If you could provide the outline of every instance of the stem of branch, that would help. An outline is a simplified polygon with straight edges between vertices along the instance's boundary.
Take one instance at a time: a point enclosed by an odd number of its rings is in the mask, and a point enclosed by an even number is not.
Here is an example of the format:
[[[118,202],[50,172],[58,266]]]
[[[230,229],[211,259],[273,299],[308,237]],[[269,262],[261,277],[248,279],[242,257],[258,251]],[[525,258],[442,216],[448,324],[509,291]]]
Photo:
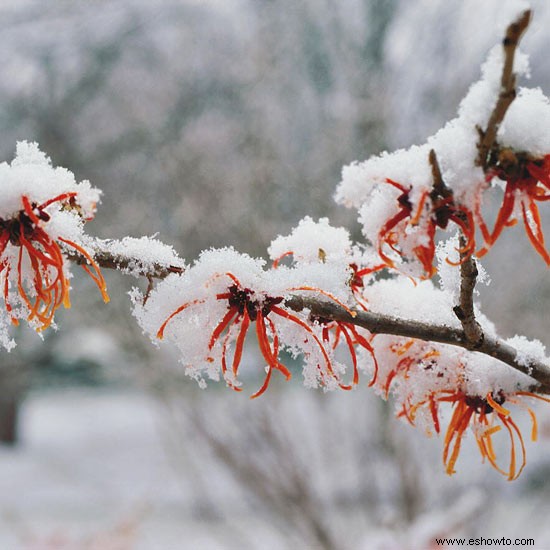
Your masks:
[[[461,276],[460,297],[460,303],[453,308],[455,314],[461,322],[468,345],[469,349],[476,350],[481,349],[485,336],[481,326],[475,318],[474,308],[473,293],[478,273],[476,262],[470,252],[460,252],[461,259],[460,272]],[[459,241],[459,246],[463,251],[466,246],[466,239],[461,235]]]
[[[485,131],[478,127],[480,138],[478,146],[478,152],[477,165],[481,167],[486,172],[491,163],[491,154],[495,146],[498,129],[509,107],[516,97],[516,76],[513,71],[515,53],[520,40],[530,21],[531,15],[531,10],[526,10],[517,20],[508,26],[503,43],[504,53],[505,57],[501,79],[501,90],[498,98],[490,117]]]
[[[306,298],[295,296],[285,302],[286,306],[296,311],[300,311],[305,308],[309,309],[313,316],[351,323],[366,329],[375,334],[388,334],[447,344],[464,348],[471,351],[471,345],[464,330],[447,326],[433,325],[417,321],[397,318],[382,314],[357,310],[355,316],[350,315],[346,310],[337,304],[313,298]],[[533,361],[527,366],[517,360],[517,350],[500,339],[486,335],[476,351],[495,358],[536,380],[541,386],[532,389],[539,393],[550,393],[550,366],[538,361]]]
[[[461,322],[466,339],[470,350],[478,350],[484,341],[484,334],[480,324],[476,321],[474,312],[473,293],[478,273],[476,262],[472,256],[472,250],[467,250],[467,243],[465,238],[462,234],[459,241],[460,251],[460,272],[461,276],[460,303],[453,308],[455,314]],[[432,200],[445,199],[453,199],[453,192],[445,183],[443,179],[439,163],[435,151],[432,149],[429,154],[429,161],[431,166],[434,183],[431,195]],[[461,211],[457,211],[456,215],[460,217],[465,224],[469,222]]]
[[[431,149],[429,153],[429,161],[431,168],[434,185],[430,196],[433,202],[440,198],[447,199],[453,196],[453,192],[445,183],[443,179],[440,167],[435,150]]]
[[[129,272],[136,276],[144,276],[150,281],[154,278],[159,279],[163,279],[172,273],[178,273],[180,274],[184,272],[184,268],[178,266],[168,265],[157,263],[151,266],[142,264],[138,258],[130,258],[122,256],[112,255],[114,254],[96,248],[93,255],[94,261],[102,268],[119,270],[123,272]],[[78,265],[84,265],[88,264],[88,260],[76,250],[65,248],[64,252],[67,258]]]

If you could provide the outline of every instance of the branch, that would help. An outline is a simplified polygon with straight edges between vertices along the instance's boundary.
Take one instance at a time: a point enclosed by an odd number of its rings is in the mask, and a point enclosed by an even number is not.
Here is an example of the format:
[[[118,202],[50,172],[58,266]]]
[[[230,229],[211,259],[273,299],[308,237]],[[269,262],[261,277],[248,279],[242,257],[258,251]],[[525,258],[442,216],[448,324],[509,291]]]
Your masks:
[[[149,281],[152,279],[163,279],[172,273],[184,273],[184,268],[179,266],[167,265],[161,263],[145,264],[137,258],[130,258],[126,256],[113,254],[109,251],[102,250],[96,248],[93,255],[93,259],[101,268],[114,269],[129,273],[136,276],[145,276]],[[89,265],[88,259],[77,251],[64,246],[65,256],[71,261],[79,265]]]
[[[354,317],[344,308],[335,303],[316,299],[295,296],[285,301],[286,307],[298,312],[307,307],[314,316],[350,323],[368,330],[374,334],[389,334],[452,345],[472,351],[472,342],[468,337],[465,330],[442,325],[434,325],[408,319],[401,319],[383,314],[357,310]],[[533,361],[527,366],[517,360],[518,350],[500,339],[485,335],[475,351],[495,358],[536,380],[540,385],[532,389],[539,393],[550,393],[550,367],[541,361]],[[93,257],[101,268],[116,269],[142,275],[148,279],[148,290],[150,289],[152,279],[163,279],[171,273],[183,273],[184,269],[180,267],[156,264],[148,268],[146,266],[136,269],[141,263],[138,259],[113,255],[110,251],[98,250]],[[88,263],[85,257],[73,251],[67,254],[68,259],[80,265]]]
[[[504,53],[505,57],[501,79],[501,90],[498,98],[490,117],[485,131],[478,127],[480,138],[478,146],[478,157],[476,163],[486,172],[490,164],[491,154],[495,146],[498,129],[509,107],[516,97],[516,76],[513,71],[515,53],[520,40],[530,21],[531,15],[531,10],[526,10],[517,20],[508,26],[503,43]]]
[[[484,341],[484,334],[481,326],[475,318],[473,297],[473,293],[478,273],[477,266],[472,254],[473,251],[468,249],[466,239],[462,233],[459,240],[460,254],[460,272],[461,276],[460,301],[452,310],[460,321],[470,350],[478,350]],[[444,182],[436,153],[432,148],[429,154],[429,161],[431,166],[434,183],[431,195],[432,202],[440,198],[453,200],[453,192]],[[468,221],[463,211],[457,210],[455,215],[459,217],[467,225]]]
[[[356,310],[354,316],[350,315],[344,308],[333,302],[322,301],[314,298],[306,298],[295,296],[285,302],[286,306],[298,312],[307,307],[314,316],[353,324],[366,329],[375,334],[388,334],[447,344],[463,348],[471,351],[471,345],[464,330],[443,325],[434,325],[417,321],[398,318],[383,314]],[[528,366],[517,360],[518,350],[498,338],[486,335],[476,351],[495,358],[536,380],[541,385],[533,389],[539,393],[550,393],[550,366],[534,359]]]
[[[430,193],[430,197],[433,203],[440,198],[444,199],[453,198],[453,192],[445,183],[443,179],[440,167],[435,150],[431,149],[429,153],[429,161],[431,168],[433,181],[434,181],[432,192]]]
[[[482,328],[475,318],[473,297],[473,293],[478,273],[476,262],[471,254],[463,251],[466,246],[466,240],[462,234],[459,240],[461,262],[460,269],[461,280],[460,291],[460,303],[453,308],[455,314],[461,322],[468,345],[470,350],[479,350],[484,342],[485,336]]]

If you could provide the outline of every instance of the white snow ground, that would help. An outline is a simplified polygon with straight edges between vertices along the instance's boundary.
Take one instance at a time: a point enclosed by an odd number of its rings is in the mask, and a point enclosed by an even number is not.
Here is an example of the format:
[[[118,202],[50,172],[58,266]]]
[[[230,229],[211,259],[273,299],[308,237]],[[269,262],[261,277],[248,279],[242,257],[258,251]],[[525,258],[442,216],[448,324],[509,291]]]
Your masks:
[[[13,448],[0,446],[0,550],[254,550],[305,549],[299,544],[290,545],[289,533],[258,508],[250,508],[241,489],[201,449],[200,443],[179,430],[175,434],[182,444],[179,454],[165,444],[174,438],[175,425],[168,426],[166,412],[155,400],[140,393],[71,389],[29,395],[24,404],[21,417],[21,444]],[[548,492],[541,484],[548,470],[550,417],[542,407],[539,414],[542,442],[528,445],[528,466],[518,482],[508,483],[482,463],[469,441],[465,446],[458,474],[450,478],[442,472],[437,442],[402,426],[404,434],[410,431],[421,449],[426,472],[417,472],[422,479],[428,473],[430,491],[440,495],[428,496],[428,509],[408,528],[391,521],[384,524],[376,521],[375,510],[364,510],[370,520],[358,525],[349,508],[331,509],[326,521],[335,522],[339,513],[349,520],[343,548],[377,550],[414,548],[419,550],[435,536],[534,537],[538,548],[550,548],[550,534],[546,518]],[[328,430],[327,419],[333,418],[340,435],[337,450],[341,449],[347,460],[337,457],[329,470],[321,470],[321,476],[310,470],[316,488],[331,470],[340,480],[339,487],[348,487],[348,473],[366,476],[371,469],[379,479],[387,469],[386,493],[370,485],[373,499],[393,490],[390,481],[395,476],[389,463],[359,456],[347,440],[368,429],[367,414],[357,415],[358,405],[364,398],[358,391],[342,397],[349,406],[341,414],[326,401],[328,417],[320,420],[310,413],[322,410],[301,389],[293,406],[292,391],[285,396],[285,407],[279,408],[282,420],[288,414],[300,439],[290,437],[290,442],[315,451],[316,446],[308,445],[304,433],[317,439],[321,422]],[[213,391],[201,412],[230,414],[235,404]],[[326,446],[318,445],[319,452],[335,457]],[[352,469],[356,460],[368,469]],[[332,430],[328,440],[335,441]],[[235,443],[244,444],[238,436]]]
[[[242,547],[237,537],[231,541],[222,522],[210,524],[193,517],[193,492],[169,462],[156,423],[158,417],[154,401],[142,395],[78,390],[30,395],[23,407],[21,421],[22,444],[14,448],[0,447],[0,549],[5,550],[78,550],[175,549],[200,548],[205,550]],[[234,528],[236,533],[239,527],[238,517]]]

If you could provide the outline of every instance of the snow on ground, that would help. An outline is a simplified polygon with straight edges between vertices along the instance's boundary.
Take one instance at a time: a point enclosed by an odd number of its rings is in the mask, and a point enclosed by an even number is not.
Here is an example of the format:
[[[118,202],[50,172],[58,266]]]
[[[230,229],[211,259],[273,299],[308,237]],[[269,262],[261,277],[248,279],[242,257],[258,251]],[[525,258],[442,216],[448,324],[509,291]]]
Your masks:
[[[30,394],[22,407],[20,445],[13,448],[0,446],[0,550],[273,550],[313,548],[281,523],[275,508],[251,507],[242,482],[236,484],[204,448],[204,441],[185,424],[171,423],[164,407],[152,398],[139,393],[100,390],[72,389]],[[292,475],[292,467],[307,462],[306,487],[316,489],[324,523],[343,528],[336,537],[341,549],[402,548],[422,548],[434,536],[533,537],[539,547],[550,547],[546,517],[550,443],[550,415],[539,409],[541,443],[528,443],[528,466],[518,482],[508,483],[481,462],[472,441],[465,442],[458,475],[445,477],[440,461],[440,445],[392,419],[386,424],[385,446],[396,436],[412,436],[413,447],[401,447],[404,468],[416,465],[414,486],[423,504],[416,521],[406,526],[396,515],[401,501],[397,458],[376,448],[376,409],[370,406],[361,392],[324,395],[299,389],[257,401],[241,400],[231,392],[206,392],[191,405],[214,426],[219,425],[240,451],[247,467],[266,459],[271,477],[270,441],[254,446],[253,430],[262,426],[267,413],[276,411],[276,427],[286,426],[282,459]],[[361,434],[367,437],[363,447],[357,444]],[[248,427],[246,418],[260,419]],[[331,493],[335,479],[339,492]],[[178,402],[189,405],[184,394]]]
[[[219,521],[212,525],[194,516],[194,493],[168,461],[158,429],[155,402],[143,395],[99,392],[88,390],[68,390],[29,396],[23,407],[21,422],[22,442],[15,448],[0,446],[0,544],[1,550],[92,549],[96,550],[151,549],[165,550],[193,548],[214,549],[241,547],[236,533],[234,540],[228,539],[227,528]],[[235,534],[240,526],[237,517]]]

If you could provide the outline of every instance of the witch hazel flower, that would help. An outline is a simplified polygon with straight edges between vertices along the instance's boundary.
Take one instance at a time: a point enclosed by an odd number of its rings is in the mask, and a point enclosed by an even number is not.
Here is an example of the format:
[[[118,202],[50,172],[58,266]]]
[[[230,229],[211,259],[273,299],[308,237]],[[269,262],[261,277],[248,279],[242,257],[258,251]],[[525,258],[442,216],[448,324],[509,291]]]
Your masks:
[[[305,309],[297,315],[314,330],[317,337],[308,343],[304,342],[301,334],[289,323],[280,323],[281,340],[285,343],[285,347],[296,357],[303,356],[303,371],[306,387],[322,387],[327,390],[339,387],[348,391],[358,384],[360,364],[358,352],[366,350],[375,366],[371,381],[371,386],[376,376],[377,364],[372,345],[373,335],[366,330],[356,326],[351,322],[330,319],[315,315]],[[347,306],[355,304],[355,299],[350,292],[349,281],[350,270],[346,265],[333,266],[320,263],[290,268],[285,266],[270,270],[269,278],[279,278],[282,284],[279,294],[291,292],[292,295],[299,295],[309,291],[320,293],[321,297],[333,302],[337,302],[353,316],[356,314]],[[345,355],[345,362],[352,365],[353,373],[350,382],[343,382],[347,369],[342,361]],[[322,367],[326,363],[323,348],[330,359],[331,370]],[[325,292],[324,288],[330,288],[330,293]],[[319,340],[323,344],[322,349],[318,344]]]
[[[77,254],[86,262],[82,266],[98,286],[105,302],[109,300],[104,280],[99,268],[86,248],[83,227],[84,222],[93,218],[100,193],[86,181],[77,184],[72,173],[62,168],[53,168],[50,161],[34,143],[20,142],[17,146],[16,156],[11,164],[0,163],[0,282],[6,313],[12,324],[18,325],[20,319],[25,319],[38,331],[44,330],[52,324],[56,310],[61,306],[70,307],[70,274],[65,252]]]
[[[486,244],[478,253],[481,258],[494,244],[505,228],[515,225],[518,220],[522,220],[528,239],[538,254],[550,265],[550,255],[546,249],[538,204],[550,200],[550,131],[547,126],[550,122],[550,103],[540,89],[529,89],[521,88],[508,111],[498,134],[499,147],[492,151],[491,167],[486,177],[487,182],[503,187],[504,193],[501,205],[492,232],[486,227],[481,226]]]
[[[302,361],[304,382],[306,386],[312,388],[321,387],[327,391],[338,388],[350,391],[359,381],[357,359],[355,346],[366,344],[370,348],[369,342],[352,326],[354,333],[353,337],[347,328],[349,323],[338,322],[313,315],[306,307],[298,312],[288,310],[286,318],[277,319],[276,328],[283,346],[293,357]],[[281,266],[266,272],[270,295],[285,296],[285,300],[294,296],[315,296],[336,303],[348,311],[351,315],[355,315],[347,305],[354,303],[348,285],[349,272],[346,266],[339,266],[319,263],[291,267]],[[339,360],[337,350],[344,345],[352,364],[353,372],[351,376],[347,375],[348,367]],[[335,340],[330,337],[336,329],[345,331],[337,334]],[[297,330],[297,325],[301,326],[303,330]]]
[[[410,403],[406,417],[414,424],[417,415],[422,408],[429,408],[433,419],[433,427],[437,434],[441,429],[441,421],[438,417],[439,410],[442,405],[451,404],[452,412],[444,437],[443,461],[446,471],[450,475],[456,472],[455,468],[466,432],[470,431],[474,437],[483,461],[487,462],[510,481],[518,478],[526,464],[526,449],[523,435],[513,415],[513,408],[527,412],[531,421],[531,440],[537,441],[537,421],[535,413],[528,402],[537,400],[550,402],[547,398],[528,391],[532,382],[529,377],[520,373],[510,374],[504,366],[488,356],[480,359],[471,353],[465,351],[455,367],[460,382],[445,389],[439,387],[428,392],[425,398]],[[508,439],[509,451],[507,459],[498,459],[492,439],[499,433],[505,433]]]
[[[538,254],[543,258],[547,265],[550,265],[550,255],[546,249],[540,214],[537,203],[550,200],[550,154],[540,159],[534,159],[529,155],[516,154],[510,149],[504,149],[500,151],[497,166],[487,175],[490,179],[497,177],[505,182],[504,198],[499,210],[493,231],[489,232],[487,228],[484,229],[485,245],[478,253],[479,258],[484,256],[494,244],[504,229],[515,225],[520,217],[523,222],[527,236]]]
[[[360,290],[364,287],[363,279],[368,275],[384,268],[385,264],[380,263],[365,247],[361,248],[352,244],[349,232],[345,228],[331,226],[327,217],[316,222],[307,215],[288,236],[279,236],[273,241],[268,249],[269,256],[273,261],[274,271],[278,268],[281,260],[290,258],[291,265],[298,268],[314,269],[316,265],[334,266],[336,272],[340,271],[347,279],[347,283],[355,300],[355,304],[365,310],[368,304],[362,299]],[[339,346],[346,347],[354,369],[353,383],[358,384],[359,374],[356,346],[366,349],[371,355],[376,366],[376,362],[370,342],[373,336],[365,330],[348,323],[314,316],[312,320],[321,327],[323,342],[335,351]],[[341,269],[348,270],[347,278]],[[344,279],[340,275],[339,282]],[[371,383],[375,380],[375,373]],[[301,273],[300,269],[295,271]]]
[[[475,248],[475,226],[473,213],[467,208],[455,201],[452,193],[447,187],[435,185],[429,159],[432,154],[428,145],[377,157],[372,161],[373,167],[368,166],[369,160],[362,165],[363,176],[372,178],[372,192],[367,195],[367,199],[359,207],[359,218],[365,238],[373,244],[384,266],[398,269],[405,274],[427,278],[434,276],[435,236],[437,229],[446,230],[451,223],[460,228],[466,236],[466,243],[462,251],[471,255]],[[399,175],[400,170],[392,169],[394,162],[396,167],[407,161],[418,169],[415,179],[404,179],[405,173],[398,179],[377,172],[381,168],[385,168],[385,174]],[[349,185],[347,181],[345,185],[341,184],[340,189],[346,189]],[[341,192],[337,197],[344,200]],[[419,178],[418,173],[424,175],[423,179]]]
[[[237,391],[242,389],[238,376],[246,340],[251,329],[255,332],[260,353],[267,364],[264,383],[251,397],[258,397],[267,389],[274,371],[278,371],[288,380],[291,376],[290,370],[278,359],[283,348],[304,356],[306,380],[311,384],[316,380],[329,390],[335,387],[350,389],[355,383],[347,384],[342,380],[343,368],[333,360],[332,350],[323,342],[322,329],[310,320],[307,312],[296,313],[285,306],[285,299],[301,294],[320,294],[352,312],[344,302],[350,296],[344,280],[348,272],[324,265],[307,266],[297,269],[282,267],[276,270],[264,270],[265,262],[237,252],[231,248],[204,251],[198,260],[181,275],[171,274],[155,288],[145,302],[137,291],[133,292],[134,314],[143,329],[155,340],[169,340],[177,346],[187,373],[204,385],[204,377],[219,381],[220,373],[228,386]]]
[[[451,475],[455,472],[461,448],[467,434],[472,433],[480,452],[482,459],[510,480],[517,479],[525,465],[526,455],[524,439],[515,417],[514,409],[527,412],[532,422],[531,439],[537,438],[537,425],[535,413],[529,401],[550,401],[545,397],[532,393],[533,380],[525,374],[510,368],[494,358],[452,346],[410,338],[380,334],[371,342],[378,362],[374,390],[384,399],[392,398],[395,403],[396,415],[413,425],[422,428],[427,435],[444,434],[443,459],[446,472]],[[372,310],[405,319],[420,319],[431,324],[459,329],[459,324],[450,307],[455,299],[453,285],[447,282],[442,290],[435,287],[430,279],[416,283],[406,279],[388,279],[374,282],[363,289]],[[506,342],[518,350],[517,360],[527,368],[535,361],[547,362],[544,345],[537,341],[530,341],[523,337],[515,337]],[[506,434],[509,448],[508,457],[497,456],[494,440],[500,432]],[[496,337],[495,328],[478,310],[475,315],[487,336]],[[447,422],[449,407],[451,414]],[[446,246],[454,245],[452,240]]]
[[[531,440],[537,440],[537,422],[536,415],[529,401],[541,401],[550,402],[548,398],[536,394],[529,390],[533,382],[527,375],[511,370],[495,359],[445,345],[386,335],[381,335],[375,341],[375,351],[381,365],[376,386],[377,392],[387,399],[390,394],[395,401],[397,417],[404,419],[412,425],[421,427],[427,435],[444,434],[443,461],[446,473],[450,475],[454,474],[462,445],[468,432],[472,433],[484,462],[488,462],[494,469],[511,481],[518,478],[526,464],[526,449],[523,435],[512,413],[514,408],[528,413],[531,423]],[[509,449],[508,458],[498,458],[493,440],[499,432],[507,435]],[[513,341],[525,349],[525,360],[539,355],[540,342]],[[451,414],[446,427],[447,410],[450,406]]]
[[[336,192],[336,202],[358,209],[364,237],[372,243],[386,266],[411,276],[429,278],[435,274],[434,258],[436,232],[454,226],[462,231],[465,241],[461,249],[462,261],[473,254],[476,248],[476,226],[480,228],[484,239],[490,243],[491,237],[481,213],[482,194],[490,186],[478,161],[479,128],[486,127],[500,92],[500,80],[504,58],[501,48],[497,47],[491,51],[482,69],[482,78],[473,85],[460,105],[458,116],[424,143],[391,153],[386,152],[360,163],[356,162],[343,168],[341,181]],[[514,68],[516,74],[526,74],[528,69],[527,57],[517,51]],[[532,241],[540,241],[539,234],[535,232]]]

